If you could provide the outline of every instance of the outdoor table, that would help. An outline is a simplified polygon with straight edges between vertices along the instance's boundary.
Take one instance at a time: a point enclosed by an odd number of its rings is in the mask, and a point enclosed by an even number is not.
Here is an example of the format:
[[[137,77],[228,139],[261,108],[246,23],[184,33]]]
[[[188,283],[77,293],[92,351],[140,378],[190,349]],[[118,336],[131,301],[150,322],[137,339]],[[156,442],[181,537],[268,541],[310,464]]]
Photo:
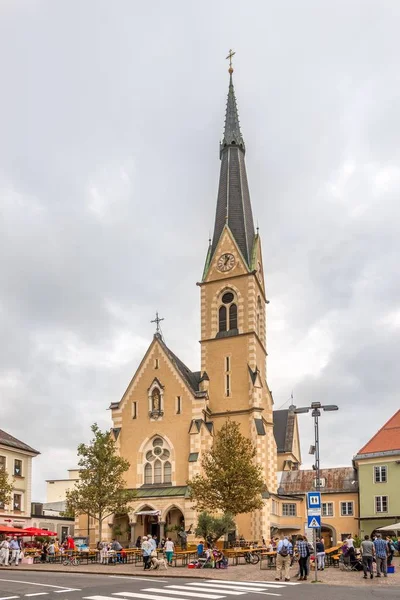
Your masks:
[[[262,552],[260,556],[260,569],[271,569],[276,568],[276,558],[277,554],[276,550],[271,552]],[[264,566],[263,563],[267,563]]]

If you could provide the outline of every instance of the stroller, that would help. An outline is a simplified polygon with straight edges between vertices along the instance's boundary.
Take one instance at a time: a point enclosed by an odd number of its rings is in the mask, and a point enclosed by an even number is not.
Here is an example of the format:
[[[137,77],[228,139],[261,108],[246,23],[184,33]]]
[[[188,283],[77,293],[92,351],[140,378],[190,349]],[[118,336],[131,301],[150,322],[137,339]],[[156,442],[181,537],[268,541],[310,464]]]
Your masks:
[[[355,551],[353,547],[349,548],[344,548],[340,557],[339,562],[340,569],[346,571],[362,571],[363,569],[362,563],[360,559],[356,557]]]

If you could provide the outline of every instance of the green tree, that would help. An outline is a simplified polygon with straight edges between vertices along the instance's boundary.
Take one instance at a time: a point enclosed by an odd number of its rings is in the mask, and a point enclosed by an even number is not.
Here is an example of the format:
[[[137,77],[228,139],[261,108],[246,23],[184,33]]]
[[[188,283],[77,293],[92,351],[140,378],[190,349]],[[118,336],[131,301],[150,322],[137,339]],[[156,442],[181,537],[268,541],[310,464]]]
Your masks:
[[[67,492],[67,499],[66,512],[77,514],[86,514],[98,521],[99,525],[99,535],[101,535],[103,521],[112,514],[126,514],[128,510],[128,504],[135,496],[135,492],[125,489],[124,473],[129,469],[129,462],[117,455],[114,441],[109,431],[102,432],[95,423],[91,428],[94,436],[88,445],[80,444],[78,448],[79,481],[71,491]]]
[[[11,501],[11,497],[13,489],[13,481],[8,475],[5,469],[0,469],[0,505],[7,505]]]
[[[214,516],[204,511],[199,515],[197,525],[195,532],[196,536],[202,538],[206,541],[209,541],[213,544],[221,537],[230,531],[235,530],[236,525],[232,515],[228,513],[221,516]]]
[[[228,513],[234,516],[238,514],[251,512],[262,507],[262,499],[261,495],[265,487],[260,466],[255,464],[256,449],[252,442],[241,434],[239,423],[228,420],[214,438],[212,449],[203,456],[202,463],[203,474],[197,475],[188,482],[191,498],[194,502],[196,510]]]

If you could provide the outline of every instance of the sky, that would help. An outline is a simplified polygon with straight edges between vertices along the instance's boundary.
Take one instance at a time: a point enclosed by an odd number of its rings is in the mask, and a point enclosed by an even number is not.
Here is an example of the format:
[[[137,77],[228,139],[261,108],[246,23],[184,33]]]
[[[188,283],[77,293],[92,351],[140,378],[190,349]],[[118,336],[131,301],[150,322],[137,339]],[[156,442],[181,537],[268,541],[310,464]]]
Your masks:
[[[90,425],[111,426],[109,404],[120,399],[153,337],[155,310],[164,318],[163,333],[168,346],[195,371],[199,369],[200,310],[198,288],[214,218],[219,172],[219,143],[222,133],[228,82],[226,54],[234,48],[234,75],[254,217],[262,238],[268,305],[268,381],[278,409],[293,402],[300,407],[316,401],[340,406],[337,413],[325,413],[321,419],[321,467],[350,465],[353,456],[400,406],[398,367],[400,334],[399,221],[400,217],[399,110],[400,5],[396,0],[278,1],[188,1],[85,0],[2,0],[0,7],[0,55],[2,90],[0,97],[0,427],[42,452],[34,461],[33,501],[45,501],[45,479],[65,478],[67,469],[76,466],[76,446],[90,438]],[[299,415],[304,465],[312,465],[307,452],[313,436],[311,416]]]

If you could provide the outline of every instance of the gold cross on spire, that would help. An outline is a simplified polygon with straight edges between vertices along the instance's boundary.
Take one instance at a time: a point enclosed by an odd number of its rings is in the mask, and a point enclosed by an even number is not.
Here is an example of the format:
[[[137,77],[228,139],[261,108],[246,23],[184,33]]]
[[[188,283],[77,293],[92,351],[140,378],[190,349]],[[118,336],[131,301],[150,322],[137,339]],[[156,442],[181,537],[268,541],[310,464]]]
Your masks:
[[[229,59],[229,73],[231,73],[233,72],[232,61],[232,57],[237,53],[231,49],[230,49],[227,57],[225,58],[228,59]]]

